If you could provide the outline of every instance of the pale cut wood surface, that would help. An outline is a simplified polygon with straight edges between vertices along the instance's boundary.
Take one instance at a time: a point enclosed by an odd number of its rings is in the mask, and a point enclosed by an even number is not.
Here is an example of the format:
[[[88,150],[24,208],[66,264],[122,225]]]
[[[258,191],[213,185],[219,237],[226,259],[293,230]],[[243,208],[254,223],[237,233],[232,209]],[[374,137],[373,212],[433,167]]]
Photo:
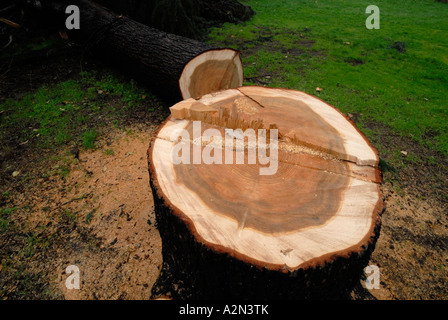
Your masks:
[[[226,89],[240,87],[243,83],[243,68],[239,52],[231,49],[213,49],[200,54],[186,64],[179,79],[179,84],[183,99],[194,98],[198,98],[206,94]]]
[[[261,266],[292,269],[297,269],[334,254],[344,255],[357,250],[369,241],[377,224],[382,206],[377,151],[346,117],[333,107],[310,95],[297,91],[256,87],[241,87],[207,95],[198,100],[190,99],[181,102],[171,108],[172,115],[160,129],[153,144],[150,156],[155,173],[155,181],[164,197],[175,208],[175,212],[187,223],[198,240],[211,247]],[[259,172],[260,164],[185,164],[173,165],[170,160],[176,143],[173,138],[182,130],[187,130],[192,138],[192,124],[194,120],[202,120],[202,130],[213,127],[224,134],[226,128],[278,128],[279,136],[278,148],[277,171],[274,175],[260,176]],[[191,140],[184,142],[192,145],[196,142]],[[200,145],[203,151],[206,145]]]

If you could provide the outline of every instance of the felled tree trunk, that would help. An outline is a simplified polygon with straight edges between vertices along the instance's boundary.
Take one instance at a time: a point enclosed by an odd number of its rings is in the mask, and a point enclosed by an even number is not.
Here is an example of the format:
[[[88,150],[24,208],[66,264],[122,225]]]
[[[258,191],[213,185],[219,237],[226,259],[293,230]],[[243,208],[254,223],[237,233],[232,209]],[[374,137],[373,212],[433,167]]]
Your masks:
[[[159,93],[175,101],[192,97],[196,98],[205,94],[223,89],[232,88],[242,85],[243,77],[242,63],[238,52],[232,49],[214,48],[204,43],[187,38],[163,32],[117,14],[93,2],[84,0],[63,1],[49,0],[41,0],[43,9],[57,17],[64,23],[68,16],[65,12],[68,5],[75,5],[79,7],[80,13],[80,30],[71,30],[69,35],[87,45],[96,55],[105,60],[113,62],[136,78],[147,82]]]
[[[257,299],[341,299],[354,288],[367,264],[379,235],[381,216],[384,206],[379,184],[381,180],[377,151],[346,117],[333,107],[314,97],[298,91],[257,87],[240,87],[205,96],[198,100],[188,99],[171,107],[171,115],[161,126],[148,152],[150,178],[158,226],[162,238],[164,266],[153,291],[154,296],[171,294],[175,297],[190,299],[250,298]],[[255,152],[256,158],[251,160],[251,152]]]
[[[204,35],[206,28],[226,22],[236,23],[242,21],[247,21],[253,16],[254,12],[250,7],[241,3],[237,0],[155,0],[151,1],[143,0],[98,0],[99,3],[109,8],[118,13],[122,13],[130,18],[147,25],[164,31],[196,39],[200,38]]]

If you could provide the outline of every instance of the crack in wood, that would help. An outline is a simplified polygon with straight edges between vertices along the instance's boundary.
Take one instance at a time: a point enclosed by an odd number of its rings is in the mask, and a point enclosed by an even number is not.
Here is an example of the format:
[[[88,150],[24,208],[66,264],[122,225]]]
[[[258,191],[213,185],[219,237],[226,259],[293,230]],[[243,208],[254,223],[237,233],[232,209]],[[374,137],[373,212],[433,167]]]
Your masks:
[[[260,107],[265,108],[265,106],[264,106],[253,98],[248,95],[240,90],[239,88],[235,89],[238,91],[246,97],[259,105]]]
[[[349,177],[361,181],[367,182],[371,182],[380,183],[370,178],[359,175],[350,174],[339,172],[332,171],[311,166],[303,164],[291,162],[290,159],[282,159],[276,158],[278,159],[271,159],[271,161],[277,161],[277,162],[308,169],[310,170],[314,170],[331,174],[339,175]],[[355,162],[348,160],[343,160],[336,158],[332,158],[331,161],[344,162],[351,163],[358,167],[372,167],[368,165],[359,165]],[[176,142],[167,138],[163,137],[153,137],[149,140],[154,141],[158,139],[173,143]],[[318,155],[306,153],[307,152],[297,152],[297,154],[306,154],[314,156],[318,156]],[[196,144],[192,139],[188,140],[191,145]],[[237,151],[236,147],[232,147],[232,151],[236,152]],[[187,141],[182,140],[179,139],[177,142],[183,142],[187,143]],[[222,163],[225,164],[224,160]]]

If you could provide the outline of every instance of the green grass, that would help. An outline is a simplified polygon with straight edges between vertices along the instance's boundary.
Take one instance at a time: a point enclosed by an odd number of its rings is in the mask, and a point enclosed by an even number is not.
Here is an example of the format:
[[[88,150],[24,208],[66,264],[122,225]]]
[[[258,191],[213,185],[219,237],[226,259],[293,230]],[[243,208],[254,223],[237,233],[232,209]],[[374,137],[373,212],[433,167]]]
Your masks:
[[[133,107],[145,105],[153,96],[145,90],[138,87],[133,80],[125,80],[109,72],[100,74],[91,70],[91,72],[82,72],[77,80],[72,79],[50,86],[44,85],[35,92],[27,94],[20,99],[15,100],[11,99],[4,102],[0,105],[0,137],[3,142],[8,141],[17,144],[35,142],[39,147],[48,148],[57,147],[70,142],[78,143],[87,149],[95,149],[95,141],[99,134],[99,128],[107,123],[106,119],[118,124],[118,119],[130,111]],[[154,111],[154,105],[148,107],[148,111]]]
[[[256,11],[256,15],[248,22],[238,25],[226,24],[222,27],[210,30],[208,43],[233,47],[241,51],[245,70],[246,84],[267,85],[273,87],[283,87],[300,90],[318,96],[346,113],[360,115],[358,125],[369,137],[374,133],[367,129],[370,120],[388,125],[394,132],[448,156],[448,5],[431,0],[385,1],[374,1],[380,10],[380,30],[369,30],[364,25],[369,14],[364,13],[366,8],[372,2],[340,0],[326,1],[304,0],[299,1],[283,0],[251,0],[247,3]],[[323,89],[320,93],[316,92],[316,86]]]
[[[99,134],[95,131],[97,130],[88,130],[84,132],[82,136],[82,144],[85,149],[95,149],[95,140],[97,139],[98,135]]]
[[[13,207],[14,208],[0,208],[0,233],[3,232],[7,231],[10,227],[10,215],[17,209]]]
[[[112,149],[106,149],[105,151],[104,149],[104,154],[110,156],[114,155],[115,153],[116,152]]]

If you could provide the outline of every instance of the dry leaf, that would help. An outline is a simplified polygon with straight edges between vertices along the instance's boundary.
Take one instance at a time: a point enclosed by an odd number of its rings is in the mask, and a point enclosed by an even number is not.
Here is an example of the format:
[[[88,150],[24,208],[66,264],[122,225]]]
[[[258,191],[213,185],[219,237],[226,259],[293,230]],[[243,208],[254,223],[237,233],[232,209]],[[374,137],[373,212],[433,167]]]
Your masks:
[[[68,36],[65,30],[59,30],[59,33],[60,37],[64,40],[68,40]]]

